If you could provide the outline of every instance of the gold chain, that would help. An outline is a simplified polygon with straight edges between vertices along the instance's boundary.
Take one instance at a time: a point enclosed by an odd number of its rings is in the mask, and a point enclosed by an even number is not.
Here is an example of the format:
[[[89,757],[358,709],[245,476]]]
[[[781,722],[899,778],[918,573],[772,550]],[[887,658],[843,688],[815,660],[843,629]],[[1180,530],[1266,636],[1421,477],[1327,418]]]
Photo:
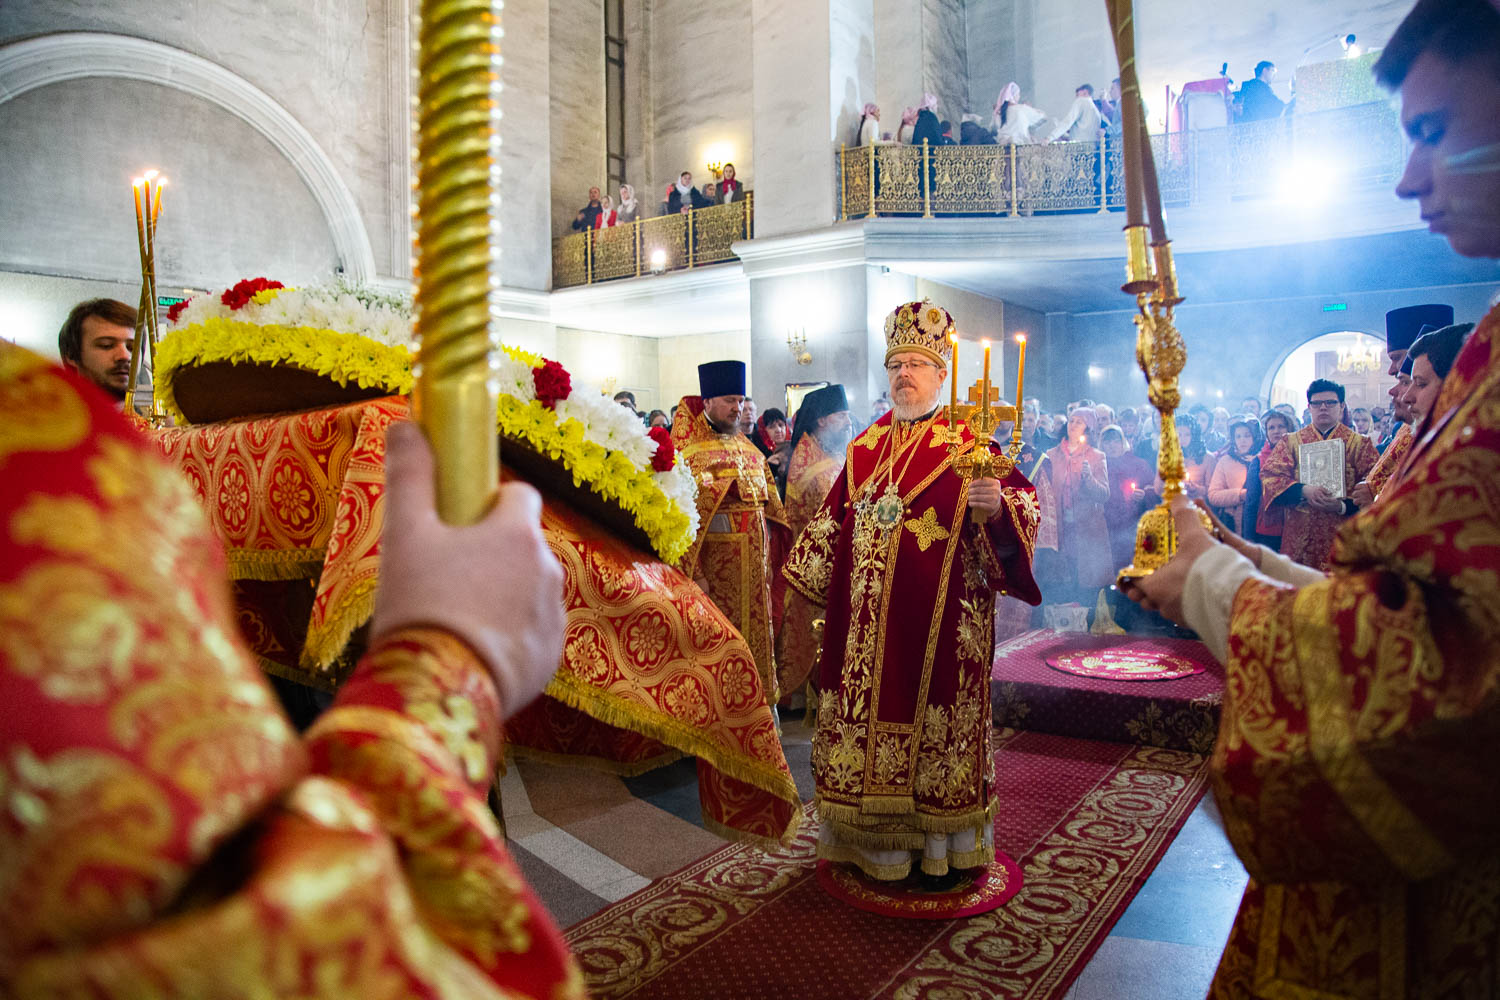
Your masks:
[[[919,450],[918,446],[925,437],[941,409],[941,408],[914,430],[914,436],[907,442],[892,446],[887,480],[888,488],[902,481]],[[899,475],[895,471],[895,467],[903,452],[907,455]],[[893,416],[892,425],[892,437],[895,438],[898,421]],[[879,466],[872,480],[879,480]]]

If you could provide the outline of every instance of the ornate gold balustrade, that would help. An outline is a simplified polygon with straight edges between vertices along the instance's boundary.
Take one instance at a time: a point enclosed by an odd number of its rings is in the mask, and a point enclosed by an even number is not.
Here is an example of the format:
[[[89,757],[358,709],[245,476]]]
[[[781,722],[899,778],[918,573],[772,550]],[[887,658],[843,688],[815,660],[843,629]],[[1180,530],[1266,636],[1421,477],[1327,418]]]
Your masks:
[[[677,214],[639,220],[628,224],[555,238],[553,245],[553,287],[562,288],[654,273],[699,267],[736,259],[731,247],[735,241],[753,237],[753,193],[747,193],[743,200]]]
[[[1097,141],[1018,146],[939,146],[886,145],[841,148],[838,154],[840,219],[882,216],[1023,215],[1123,210],[1124,192],[1120,148],[1112,136]],[[1401,174],[1406,146],[1395,111],[1385,101],[1218,129],[1151,136],[1164,204],[1177,206],[1270,196],[1303,177],[1343,189],[1388,186]]]

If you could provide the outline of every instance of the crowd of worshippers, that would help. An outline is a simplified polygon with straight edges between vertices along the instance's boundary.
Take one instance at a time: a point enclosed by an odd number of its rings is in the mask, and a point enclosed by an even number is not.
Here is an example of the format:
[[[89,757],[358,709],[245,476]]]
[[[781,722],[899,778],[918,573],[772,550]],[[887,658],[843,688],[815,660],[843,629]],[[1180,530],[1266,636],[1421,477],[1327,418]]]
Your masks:
[[[1024,100],[1019,85],[1012,80],[999,94],[986,121],[983,114],[967,110],[959,114],[956,132],[952,115],[942,116],[939,97],[927,92],[919,106],[905,108],[896,129],[882,128],[881,110],[876,103],[865,103],[856,131],[856,145],[902,144],[939,146],[958,145],[1026,145],[1059,142],[1095,142],[1102,134],[1113,139],[1121,133],[1121,83],[1116,77],[1101,95],[1087,82],[1077,85],[1073,99],[1060,115],[1052,116]],[[1277,70],[1273,62],[1263,60],[1256,65],[1253,77],[1233,93],[1230,110],[1234,121],[1245,123],[1276,118],[1293,112],[1296,98],[1283,102],[1272,87]]]
[[[1172,420],[1183,455],[1186,496],[1203,501],[1227,529],[1313,568],[1324,567],[1336,525],[1370,505],[1409,443],[1411,429],[1424,419],[1473,324],[1455,324],[1451,306],[1419,305],[1390,311],[1386,321],[1392,383],[1389,407],[1349,407],[1344,385],[1320,377],[1307,387],[1302,409],[1285,402],[1269,407],[1257,396],[1245,396],[1235,409],[1196,403],[1177,413]],[[1034,483],[1060,528],[1058,549],[1037,552],[1037,577],[1051,604],[1073,600],[1089,603],[1132,559],[1139,516],[1162,500],[1163,484],[1157,470],[1161,435],[1158,411],[1149,405],[1119,407],[1085,398],[1052,412],[1033,396],[1022,407],[1022,435],[1017,467]],[[782,408],[761,406],[747,396],[738,414],[739,431],[765,456],[783,490],[793,428]],[[1298,445],[1331,435],[1345,440],[1346,496],[1332,498],[1304,488],[1297,474]],[[625,389],[613,397],[650,427],[672,427],[678,409],[639,411],[633,393]],[[850,432],[855,436],[891,408],[884,395],[871,404],[868,423],[855,420]],[[1012,439],[1013,424],[1001,422],[994,435],[1002,444]],[[1383,476],[1376,469],[1395,447]]]
[[[587,203],[576,214],[571,227],[574,231],[586,231],[624,225],[648,217],[674,215],[708,207],[743,201],[747,192],[742,181],[737,178],[734,163],[724,163],[719,178],[706,181],[699,187],[694,186],[692,172],[683,170],[675,181],[667,185],[661,201],[653,213],[647,211],[631,184],[620,184],[617,201],[596,186],[589,188]]]

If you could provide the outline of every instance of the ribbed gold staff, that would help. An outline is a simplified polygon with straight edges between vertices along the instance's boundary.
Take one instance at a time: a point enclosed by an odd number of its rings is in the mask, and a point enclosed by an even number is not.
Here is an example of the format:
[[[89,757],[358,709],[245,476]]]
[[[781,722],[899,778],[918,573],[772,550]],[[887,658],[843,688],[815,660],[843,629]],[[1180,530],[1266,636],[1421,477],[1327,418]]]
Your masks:
[[[1119,571],[1119,583],[1152,574],[1176,553],[1178,540],[1170,501],[1183,494],[1183,458],[1172,415],[1180,404],[1179,377],[1186,361],[1186,346],[1174,322],[1174,309],[1181,301],[1161,203],[1159,184],[1140,92],[1135,50],[1132,0],[1105,0],[1120,70],[1123,147],[1122,164],[1125,177],[1127,220],[1125,230],[1127,245],[1126,281],[1121,290],[1137,298],[1137,361],[1148,382],[1148,398],[1160,415],[1162,430],[1157,469],[1164,483],[1162,502],[1142,515],[1138,523],[1134,555],[1131,565]],[[1206,527],[1212,527],[1206,516],[1199,514]]]
[[[417,216],[415,225],[414,326],[419,341],[413,409],[435,453],[437,513],[449,524],[467,524],[481,519],[494,503],[499,475],[495,367],[499,343],[491,324],[491,297],[499,282],[499,176],[500,0],[424,0],[420,12],[418,69]]]

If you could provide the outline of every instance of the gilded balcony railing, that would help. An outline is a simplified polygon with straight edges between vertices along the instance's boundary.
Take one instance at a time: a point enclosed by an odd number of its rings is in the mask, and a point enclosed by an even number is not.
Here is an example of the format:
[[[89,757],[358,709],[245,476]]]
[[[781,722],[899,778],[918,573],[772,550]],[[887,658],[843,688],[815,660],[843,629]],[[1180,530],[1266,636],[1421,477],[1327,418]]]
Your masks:
[[[931,147],[893,144],[839,149],[837,169],[841,219],[894,215],[1024,215],[1123,210],[1124,192],[1120,149],[1116,138],[1102,135],[1097,141],[1017,146],[984,145]],[[1387,103],[1380,102],[1225,128],[1151,136],[1164,204],[1175,206],[1269,196],[1290,185],[1311,181],[1347,189],[1390,185],[1401,173],[1406,146],[1395,112]]]
[[[553,243],[553,287],[562,288],[654,273],[704,266],[736,259],[731,247],[735,241],[753,237],[753,194],[747,193],[743,200],[677,214],[644,219],[622,225],[559,237]]]

